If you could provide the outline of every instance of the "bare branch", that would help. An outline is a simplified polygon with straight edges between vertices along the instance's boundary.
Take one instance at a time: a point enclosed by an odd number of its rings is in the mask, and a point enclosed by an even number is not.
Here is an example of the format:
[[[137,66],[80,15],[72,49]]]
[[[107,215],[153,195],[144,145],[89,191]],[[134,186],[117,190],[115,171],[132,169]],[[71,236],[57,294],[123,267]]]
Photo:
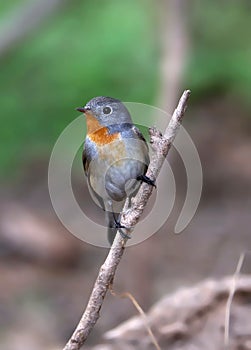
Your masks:
[[[86,308],[72,336],[64,348],[64,350],[79,350],[84,343],[99,318],[99,313],[105,296],[110,284],[112,284],[116,270],[123,254],[127,239],[123,239],[119,233],[116,236],[112,246],[104,263],[101,267]],[[153,157],[148,167],[147,176],[154,180],[156,179],[173,141],[179,130],[186,108],[189,96],[191,91],[185,90],[175,110],[163,136],[155,127],[150,129],[151,142],[155,152]],[[153,187],[143,182],[133,202],[132,207],[123,211],[121,218],[121,224],[128,228],[125,232],[129,234],[138,221],[143,211],[152,192]]]
[[[149,130],[150,134],[150,141],[155,152],[154,153],[148,168],[146,175],[151,179],[155,181],[159,173],[165,159],[168,153],[172,143],[179,130],[186,108],[188,99],[190,95],[190,91],[186,90],[181,97],[177,107],[174,112],[165,132],[163,135],[154,127]],[[135,226],[139,219],[142,213],[153,190],[153,187],[143,182],[136,196],[133,201],[132,205],[129,209],[122,213],[121,220],[122,225],[129,228]]]

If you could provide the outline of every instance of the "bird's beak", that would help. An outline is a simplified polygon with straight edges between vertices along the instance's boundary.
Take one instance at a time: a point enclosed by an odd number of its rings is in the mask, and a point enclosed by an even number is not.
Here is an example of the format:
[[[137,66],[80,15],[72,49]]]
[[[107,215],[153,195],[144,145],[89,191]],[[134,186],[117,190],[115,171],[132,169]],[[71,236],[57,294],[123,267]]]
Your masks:
[[[87,113],[88,109],[84,107],[79,107],[74,110],[76,110],[83,113]]]

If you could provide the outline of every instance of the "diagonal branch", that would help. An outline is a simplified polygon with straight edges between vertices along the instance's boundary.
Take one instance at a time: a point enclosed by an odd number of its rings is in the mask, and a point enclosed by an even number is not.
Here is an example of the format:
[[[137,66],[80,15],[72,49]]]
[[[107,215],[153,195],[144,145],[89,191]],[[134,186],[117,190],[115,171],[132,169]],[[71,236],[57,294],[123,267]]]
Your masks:
[[[64,350],[79,350],[86,340],[91,331],[95,325],[99,317],[99,313],[108,288],[113,281],[116,270],[123,254],[127,239],[122,238],[120,234],[117,234],[111,248],[105,261],[101,267],[86,308],[73,334],[64,348]],[[179,130],[187,105],[190,94],[190,90],[185,90],[175,110],[163,136],[156,128],[150,128],[150,135],[152,146],[155,152],[148,168],[147,175],[150,179],[155,180],[158,175],[175,137]],[[125,230],[128,235],[131,231],[130,228],[136,225],[151,195],[153,188],[144,182],[140,188],[130,208],[123,211],[121,218],[121,224],[129,228]]]

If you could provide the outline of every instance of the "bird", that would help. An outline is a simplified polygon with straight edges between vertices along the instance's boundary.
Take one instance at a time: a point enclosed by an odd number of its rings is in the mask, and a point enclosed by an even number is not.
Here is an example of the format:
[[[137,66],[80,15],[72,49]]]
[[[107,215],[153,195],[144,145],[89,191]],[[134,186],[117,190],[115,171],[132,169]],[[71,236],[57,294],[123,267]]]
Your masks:
[[[106,214],[106,219],[108,240],[111,246],[115,237],[117,230],[119,230],[122,236],[130,238],[127,234],[123,233],[123,227],[120,223],[120,215],[125,203],[126,199],[130,200],[137,192],[141,183],[145,182],[155,187],[154,181],[147,177],[146,174],[150,159],[148,145],[143,135],[133,122],[130,114],[124,103],[115,98],[100,96],[93,98],[82,107],[77,107],[76,110],[84,114],[86,119],[87,131],[83,149],[82,158],[83,166],[90,194],[97,204],[101,206]]]

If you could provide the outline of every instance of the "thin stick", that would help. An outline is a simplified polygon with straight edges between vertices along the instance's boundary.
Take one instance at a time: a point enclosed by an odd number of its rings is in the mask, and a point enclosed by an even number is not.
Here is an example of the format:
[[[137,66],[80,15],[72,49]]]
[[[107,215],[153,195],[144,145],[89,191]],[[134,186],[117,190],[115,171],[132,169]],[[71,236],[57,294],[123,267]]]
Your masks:
[[[64,348],[64,350],[79,350],[86,340],[88,336],[98,320],[101,307],[106,294],[109,287],[112,283],[116,271],[124,251],[127,239],[122,238],[118,233],[115,238],[112,246],[103,264],[100,269],[86,308],[74,332]],[[173,141],[179,130],[187,105],[190,94],[190,90],[185,90],[175,110],[163,136],[156,128],[150,128],[150,136],[153,149],[155,150],[154,155],[149,165],[148,170],[146,175],[152,180],[156,180],[165,158],[170,148]],[[124,211],[121,216],[121,225],[129,228],[124,230],[130,232],[130,228],[135,226],[141,216],[143,211],[152,192],[153,188],[144,182],[140,188],[133,202],[132,207]]]
[[[126,298],[130,299],[133,304],[141,316],[142,317],[144,326],[150,337],[153,344],[157,350],[161,350],[161,349],[148,323],[149,323],[147,317],[145,313],[137,301],[133,296],[131,293],[127,292],[121,293],[117,293],[113,290],[112,285],[109,288],[112,295],[122,298]]]
[[[224,345],[226,349],[229,345],[229,337],[230,323],[230,319],[231,307],[236,289],[237,280],[239,276],[241,269],[242,268],[245,256],[245,254],[244,252],[240,255],[237,266],[232,278],[232,283],[230,287],[229,296],[226,305],[225,321],[224,338]]]

